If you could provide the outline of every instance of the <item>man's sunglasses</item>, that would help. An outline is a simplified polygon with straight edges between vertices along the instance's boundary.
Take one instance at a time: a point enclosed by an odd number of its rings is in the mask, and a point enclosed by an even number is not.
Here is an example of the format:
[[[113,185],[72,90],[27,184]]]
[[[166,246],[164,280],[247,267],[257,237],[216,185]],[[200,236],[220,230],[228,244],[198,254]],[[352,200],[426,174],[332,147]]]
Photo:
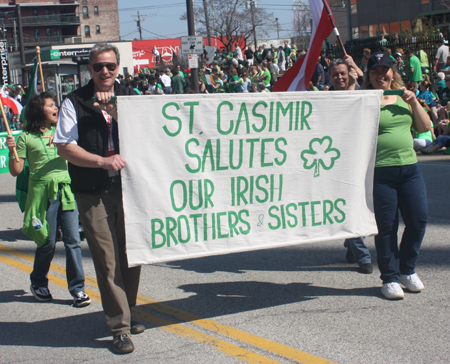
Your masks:
[[[93,70],[96,72],[100,72],[105,67],[106,67],[108,71],[113,71],[117,68],[117,64],[113,63],[96,63],[92,65]]]

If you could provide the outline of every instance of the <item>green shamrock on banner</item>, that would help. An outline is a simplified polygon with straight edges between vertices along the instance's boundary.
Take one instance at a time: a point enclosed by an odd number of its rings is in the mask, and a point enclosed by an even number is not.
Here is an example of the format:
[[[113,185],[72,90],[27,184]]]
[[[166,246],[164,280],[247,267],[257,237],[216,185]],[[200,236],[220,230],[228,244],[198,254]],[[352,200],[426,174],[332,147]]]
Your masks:
[[[335,148],[331,148],[332,140],[330,136],[326,136],[321,139],[317,138],[311,140],[309,144],[309,149],[302,151],[301,157],[304,162],[303,167],[306,169],[311,169],[315,167],[314,173],[314,177],[320,177],[320,165],[324,170],[329,170],[334,167],[335,160],[340,159],[340,151]]]

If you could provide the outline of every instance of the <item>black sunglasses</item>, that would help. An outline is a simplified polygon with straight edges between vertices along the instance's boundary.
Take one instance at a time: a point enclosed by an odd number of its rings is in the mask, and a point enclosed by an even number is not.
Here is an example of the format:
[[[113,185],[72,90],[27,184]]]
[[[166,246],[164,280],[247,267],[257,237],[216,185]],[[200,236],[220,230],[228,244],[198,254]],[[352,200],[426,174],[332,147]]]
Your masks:
[[[117,68],[117,64],[113,63],[96,63],[92,65],[93,70],[96,72],[100,72],[105,67],[106,67],[108,71],[113,71]]]

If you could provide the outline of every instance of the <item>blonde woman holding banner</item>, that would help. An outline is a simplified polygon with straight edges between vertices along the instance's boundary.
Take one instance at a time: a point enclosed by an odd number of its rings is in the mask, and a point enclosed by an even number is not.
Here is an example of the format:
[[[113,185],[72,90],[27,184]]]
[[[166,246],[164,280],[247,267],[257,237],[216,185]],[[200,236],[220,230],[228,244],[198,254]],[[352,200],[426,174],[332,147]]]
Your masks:
[[[384,90],[381,106],[373,189],[375,216],[379,233],[375,238],[377,258],[383,284],[381,292],[388,299],[402,299],[405,294],[400,284],[411,292],[419,292],[424,289],[424,285],[415,272],[416,263],[426,228],[428,217],[426,189],[422,175],[418,166],[411,133],[411,126],[420,133],[429,131],[431,127],[430,118],[417,100],[414,93],[404,89],[400,74],[393,68],[392,60],[387,53],[376,52],[368,60],[367,71],[363,88]],[[397,240],[399,221],[399,210],[405,224],[405,229],[399,246]]]

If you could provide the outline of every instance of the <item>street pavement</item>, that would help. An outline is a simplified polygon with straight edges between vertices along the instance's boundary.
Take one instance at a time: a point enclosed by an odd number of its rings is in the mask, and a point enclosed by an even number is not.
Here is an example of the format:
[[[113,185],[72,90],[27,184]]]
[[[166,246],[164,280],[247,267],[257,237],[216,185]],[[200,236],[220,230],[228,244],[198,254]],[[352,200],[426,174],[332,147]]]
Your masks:
[[[143,266],[139,300],[134,314],[147,328],[146,332],[132,337],[137,349],[132,354],[121,356],[111,352],[111,338],[105,325],[92,262],[86,241],[82,241],[83,259],[88,294],[93,298],[92,305],[73,309],[64,276],[65,256],[63,243],[58,243],[50,274],[50,289],[54,298],[53,302],[41,303],[36,301],[29,291],[29,274],[31,270],[35,245],[21,233],[22,217],[14,196],[15,179],[9,175],[0,176],[0,363],[193,363],[292,363],[391,364],[450,363],[449,297],[447,285],[450,279],[449,217],[450,197],[448,183],[450,179],[450,155],[419,156],[420,166],[426,180],[429,206],[429,223],[416,270],[425,285],[425,290],[418,294],[407,293],[402,301],[387,301],[382,296],[373,237],[366,238],[375,268],[373,275],[358,274],[355,265],[346,263],[343,241],[333,241]]]

